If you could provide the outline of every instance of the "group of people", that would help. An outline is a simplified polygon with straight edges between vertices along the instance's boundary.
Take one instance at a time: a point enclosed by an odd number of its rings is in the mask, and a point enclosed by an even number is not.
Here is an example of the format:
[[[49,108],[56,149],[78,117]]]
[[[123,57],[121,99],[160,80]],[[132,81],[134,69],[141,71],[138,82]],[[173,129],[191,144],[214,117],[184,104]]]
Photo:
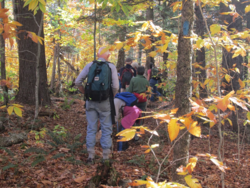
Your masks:
[[[157,79],[153,75],[153,65],[150,65],[147,78],[144,75],[146,69],[142,66],[138,66],[138,63],[132,63],[132,58],[127,58],[125,61],[126,65],[119,70],[118,72],[114,64],[108,62],[111,53],[108,51],[101,53],[105,47],[101,47],[97,53],[98,60],[90,63],[85,66],[75,81],[75,84],[85,96],[86,102],[87,131],[86,142],[88,156],[87,163],[92,164],[94,163],[95,154],[96,134],[98,130],[98,119],[100,123],[102,134],[100,141],[103,151],[103,160],[109,160],[109,156],[111,152],[112,140],[111,136],[113,128],[113,124],[117,121],[118,111],[119,105],[115,104],[115,98],[128,92],[136,96],[137,100],[136,105],[141,111],[145,111],[146,109],[147,100],[144,93],[145,93],[150,85],[153,89],[153,93],[156,93],[157,87],[155,86],[157,83]],[[82,84],[87,77],[87,83],[85,89]],[[149,100],[154,101],[154,96],[153,94]]]

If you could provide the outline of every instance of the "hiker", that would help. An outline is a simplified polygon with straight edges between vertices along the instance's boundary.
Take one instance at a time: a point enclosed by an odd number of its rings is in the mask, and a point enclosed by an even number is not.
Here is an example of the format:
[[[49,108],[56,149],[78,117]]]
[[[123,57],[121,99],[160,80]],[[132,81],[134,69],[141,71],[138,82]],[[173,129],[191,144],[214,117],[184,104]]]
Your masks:
[[[151,63],[150,65],[150,69],[148,69],[148,70],[147,74],[148,72],[147,78],[150,84],[150,86],[152,89],[152,93],[150,99],[151,102],[154,102],[156,100],[156,96],[161,94],[157,91],[157,87],[156,84],[157,84],[160,77],[159,76],[159,72],[158,68],[154,66],[155,65]]]
[[[137,69],[139,65],[137,62],[134,62],[130,65],[136,70],[136,74],[137,73]]]
[[[147,110],[146,109],[146,102],[147,100],[146,95],[147,87],[149,87],[149,82],[143,75],[145,71],[145,68],[143,66],[139,66],[137,70],[137,76],[131,79],[129,87],[128,86],[127,91],[134,94],[138,99],[138,103],[135,105],[143,111]]]
[[[126,89],[129,85],[131,79],[136,76],[136,70],[131,66],[132,62],[132,59],[130,58],[128,58],[125,60],[126,66],[121,68],[120,71],[121,88],[121,92],[125,92]]]
[[[112,124],[114,124],[115,109],[114,108],[114,97],[118,91],[119,85],[117,72],[116,68],[114,64],[108,62],[108,60],[111,52],[107,51],[101,55],[101,51],[106,47],[101,47],[98,52],[98,60],[90,63],[86,65],[77,78],[75,82],[81,92],[85,95],[86,103],[86,116],[88,124],[87,129],[86,143],[88,155],[87,164],[93,164],[94,162],[95,152],[96,134],[98,130],[97,126],[99,117],[101,126],[102,134],[100,141],[103,151],[103,161],[109,159],[110,149],[112,144],[112,140],[111,136],[112,132]],[[84,89],[82,85],[83,81],[87,78],[87,83]]]

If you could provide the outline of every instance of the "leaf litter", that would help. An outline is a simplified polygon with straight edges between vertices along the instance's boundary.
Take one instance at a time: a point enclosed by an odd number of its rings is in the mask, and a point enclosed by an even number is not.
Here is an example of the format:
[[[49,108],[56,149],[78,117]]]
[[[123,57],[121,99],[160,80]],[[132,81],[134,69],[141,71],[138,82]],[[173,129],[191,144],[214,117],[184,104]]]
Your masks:
[[[86,145],[84,145],[73,153],[74,159],[82,162],[76,163],[69,160],[72,155],[70,148],[65,143],[52,152],[53,147],[47,143],[52,140],[47,135],[40,139],[40,143],[35,139],[35,135],[29,133],[28,140],[23,143],[13,145],[7,148],[15,155],[11,158],[9,153],[4,150],[0,149],[0,186],[5,187],[83,187],[95,174],[97,168],[97,164],[90,166],[84,164],[87,159]],[[151,134],[147,131],[138,142],[129,141],[129,148],[125,151],[119,152],[116,150],[117,144],[113,137],[113,146],[114,150],[112,158],[114,167],[119,174],[121,179],[126,179],[135,180],[149,176],[154,178],[158,169],[156,161],[151,152],[145,154],[148,139]],[[230,137],[226,137],[224,146],[225,150],[223,163],[231,170],[226,170],[225,177],[225,187],[250,187],[250,151],[249,153],[250,145],[244,144],[244,150],[241,150],[240,161],[238,165],[237,146],[237,142]],[[80,141],[85,142],[87,123],[85,114],[84,101],[75,99],[75,103],[67,110],[63,110],[60,106],[61,102],[55,102],[50,110],[54,111],[60,118],[56,118],[44,116],[38,118],[44,124],[46,129],[53,131],[55,126],[59,125],[63,127],[74,137],[81,133]],[[220,169],[210,160],[198,156],[198,160],[193,172],[193,178],[200,182],[203,187],[220,187],[221,173]],[[219,140],[216,128],[214,126],[212,136],[193,139],[190,144],[190,156],[194,156],[201,154],[209,153],[209,147],[208,142],[210,138],[211,155],[217,156],[217,151]],[[164,122],[159,129],[160,137],[154,136],[151,144],[159,144],[159,147],[154,148],[155,153],[159,159],[163,159],[168,152],[171,146],[167,138],[166,130]],[[32,113],[34,106],[23,105],[23,119],[14,117],[10,117],[11,121],[16,125],[8,128],[7,132],[18,132],[25,129],[26,122],[29,122],[33,117]],[[35,147],[40,148],[47,152],[52,151],[45,158],[45,159],[33,167],[31,166],[33,158],[37,157],[30,153],[23,152],[30,147]],[[164,167],[166,170],[162,175],[160,181],[170,181],[171,177],[171,163],[174,159],[171,153]],[[152,130],[156,127],[156,123],[153,118],[149,118],[144,125]],[[102,157],[102,149],[98,142],[95,147],[97,158],[97,163]],[[14,164],[4,171],[1,169],[9,164]],[[106,185],[100,185],[103,187],[111,187]],[[1,134],[1,136],[6,135],[6,132]],[[147,111],[153,111],[156,109],[150,109]],[[44,107],[40,111],[46,110]],[[53,157],[58,154],[58,158]],[[1,112],[5,110],[1,109]]]

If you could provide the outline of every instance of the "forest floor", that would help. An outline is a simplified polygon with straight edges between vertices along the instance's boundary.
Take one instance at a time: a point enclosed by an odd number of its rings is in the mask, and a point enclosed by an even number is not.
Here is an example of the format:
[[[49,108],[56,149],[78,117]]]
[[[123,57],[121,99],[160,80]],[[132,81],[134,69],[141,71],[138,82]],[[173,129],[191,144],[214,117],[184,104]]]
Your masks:
[[[39,117],[40,121],[35,123],[33,127],[38,125],[47,129],[38,128],[32,132],[28,131],[28,138],[25,142],[5,148],[0,148],[0,188],[15,187],[53,187],[57,188],[66,187],[84,187],[87,183],[95,174],[98,166],[102,158],[102,150],[99,143],[96,144],[96,164],[89,166],[85,164],[87,156],[85,141],[87,123],[85,114],[84,101],[78,99],[74,99],[74,104],[71,99],[64,102],[54,101],[52,107],[43,107],[40,112],[42,116]],[[151,134],[147,133],[137,141],[129,141],[129,147],[126,151],[118,152],[115,138],[113,138],[114,148],[112,159],[114,168],[120,174],[119,179],[125,179],[134,180],[150,176],[155,179],[158,169],[157,163],[152,153],[144,153],[146,149],[141,146],[146,144]],[[227,127],[225,131],[224,156],[224,164],[230,168],[225,174],[225,184],[227,188],[250,188],[250,145],[244,144],[244,148],[241,150],[240,159],[238,162],[237,136],[230,131],[231,127]],[[215,188],[220,187],[221,172],[218,167],[209,160],[200,157],[193,173],[193,176],[198,179],[203,187]],[[205,137],[192,139],[190,146],[190,157],[199,154],[204,154],[209,153],[209,140],[210,140],[211,154],[217,155],[217,150],[219,142],[216,126],[214,126],[210,139],[206,135]],[[12,114],[9,119],[5,120],[3,124],[9,124],[9,128],[5,132],[0,134],[0,137],[4,136],[8,136],[9,132],[20,132],[26,129],[27,125],[32,123],[34,115],[33,111],[34,107],[25,105],[23,109],[23,118],[18,118]],[[158,129],[159,137],[153,136],[151,143],[160,145],[160,147],[155,149],[156,155],[159,160],[162,160],[172,147],[168,140],[166,125],[164,122]],[[163,169],[167,169],[160,175],[160,181],[171,181],[171,172],[172,150],[170,156],[164,164]],[[151,129],[156,127],[156,120],[150,118],[144,121],[144,125]],[[6,109],[1,109],[0,113],[6,116]],[[208,135],[208,130],[203,128],[203,134]],[[148,108],[148,111],[157,111],[157,108]]]

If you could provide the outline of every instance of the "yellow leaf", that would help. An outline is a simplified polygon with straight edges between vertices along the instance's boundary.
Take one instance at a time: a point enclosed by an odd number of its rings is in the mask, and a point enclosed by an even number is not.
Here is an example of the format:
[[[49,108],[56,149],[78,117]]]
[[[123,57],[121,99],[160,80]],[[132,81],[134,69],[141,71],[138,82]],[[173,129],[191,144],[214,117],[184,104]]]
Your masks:
[[[13,111],[14,107],[15,106],[9,106],[7,109],[9,115],[11,115]]]
[[[43,0],[38,0],[41,4],[46,5],[45,1]]]
[[[178,108],[173,109],[171,110],[171,114],[176,114],[178,110]]]
[[[220,32],[221,30],[221,26],[217,24],[214,24],[210,26],[210,30],[212,35],[213,35]]]
[[[2,106],[1,105],[0,109],[2,109],[6,107],[6,105]]]
[[[11,23],[17,26],[22,26],[22,24],[16,21],[12,21]]]
[[[131,186],[137,186],[144,185],[148,183],[148,181],[144,180],[135,180],[131,183],[128,184]]]
[[[123,46],[123,42],[117,41],[116,43],[115,41],[116,47],[116,49],[120,50]]]
[[[204,40],[203,39],[199,37],[199,38],[196,43],[197,48],[200,49],[204,46]]]
[[[24,106],[17,104],[13,104],[13,106],[21,108]]]
[[[196,179],[191,177],[193,176],[191,175],[189,175],[185,177],[185,180],[189,187],[190,186],[192,188],[202,188],[201,184],[197,183],[200,182]]]
[[[126,45],[124,47],[125,51],[129,51],[130,50],[130,46]]]
[[[230,104],[226,107],[232,111],[235,111],[235,107],[232,105]]]
[[[136,129],[126,129],[122,131],[117,134],[116,136],[121,136],[121,138],[118,138],[117,142],[128,141],[134,138],[136,131]]]
[[[174,139],[175,140],[179,133],[180,127],[180,126],[177,122],[178,119],[173,119],[175,118],[171,119],[168,125],[169,139],[170,137],[171,143]]]
[[[199,123],[196,121],[193,122],[187,126],[187,128],[190,134],[195,135],[193,136],[200,137],[201,135],[201,127],[196,125]]]
[[[189,163],[187,164],[186,169],[190,174],[192,173],[196,165],[198,158],[196,157],[191,158],[189,159]]]
[[[224,164],[220,161],[219,161],[216,159],[212,157],[210,157],[210,160],[223,172],[225,172],[225,170],[229,170],[230,168],[223,165]]]
[[[238,81],[240,85],[240,89],[241,89],[245,88],[245,84],[239,77]]]
[[[230,83],[231,78],[227,73],[225,76],[226,81],[229,83]]]
[[[157,52],[155,51],[153,51],[149,53],[150,58],[151,57],[155,57],[157,54]]]
[[[14,107],[14,110],[15,114],[19,116],[20,117],[22,117],[22,112],[21,108],[17,107]]]
[[[245,12],[246,13],[250,12],[250,5],[248,5],[247,7],[246,5]]]
[[[151,150],[152,149],[148,149],[143,153],[149,153]]]
[[[146,22],[142,25],[142,30],[145,31],[147,30],[149,26],[149,22],[148,21]]]

